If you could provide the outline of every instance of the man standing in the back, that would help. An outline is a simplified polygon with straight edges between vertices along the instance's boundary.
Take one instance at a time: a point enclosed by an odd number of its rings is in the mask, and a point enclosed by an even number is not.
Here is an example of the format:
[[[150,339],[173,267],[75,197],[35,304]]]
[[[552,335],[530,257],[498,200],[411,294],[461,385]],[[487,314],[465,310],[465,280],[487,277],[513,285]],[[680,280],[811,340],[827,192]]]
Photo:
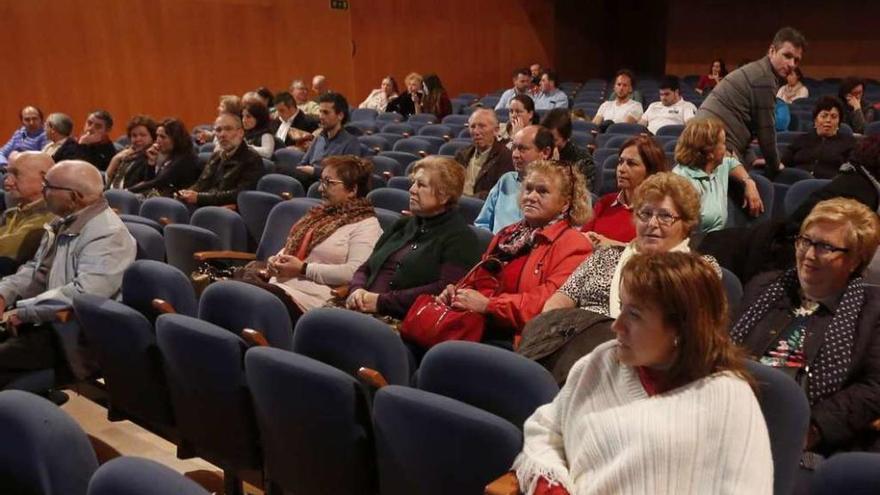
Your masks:
[[[756,61],[747,64],[728,74],[712,91],[703,103],[697,114],[697,118],[716,117],[724,123],[728,151],[733,152],[741,162],[749,166],[762,164],[756,158],[750,147],[753,136],[757,137],[763,157],[766,175],[772,179],[779,170],[779,160],[776,145],[775,116],[775,97],[780,83],[800,64],[806,40],[800,32],[790,27],[784,27],[776,33],[766,56]]]

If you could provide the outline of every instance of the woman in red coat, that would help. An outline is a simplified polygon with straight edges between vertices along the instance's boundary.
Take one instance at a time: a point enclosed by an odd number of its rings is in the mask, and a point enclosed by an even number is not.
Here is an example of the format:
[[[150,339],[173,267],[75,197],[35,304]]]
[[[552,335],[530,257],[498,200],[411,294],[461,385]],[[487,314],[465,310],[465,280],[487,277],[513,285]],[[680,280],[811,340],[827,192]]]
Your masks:
[[[528,165],[522,186],[520,200],[524,219],[501,230],[493,239],[482,259],[493,257],[501,261],[503,267],[496,277],[500,283],[495,291],[456,288],[451,284],[439,297],[454,308],[479,312],[487,315],[487,325],[484,340],[509,340],[519,335],[527,322],[540,313],[545,302],[592,251],[590,244],[576,228],[587,221],[591,212],[584,177],[576,168],[556,161],[540,160]]]

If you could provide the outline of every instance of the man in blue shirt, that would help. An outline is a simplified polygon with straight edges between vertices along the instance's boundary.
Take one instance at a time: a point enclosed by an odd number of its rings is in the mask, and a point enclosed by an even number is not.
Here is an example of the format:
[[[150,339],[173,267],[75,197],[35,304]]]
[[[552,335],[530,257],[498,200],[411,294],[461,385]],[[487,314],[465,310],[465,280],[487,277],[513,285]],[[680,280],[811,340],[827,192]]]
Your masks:
[[[361,155],[361,145],[355,136],[346,131],[343,127],[348,118],[349,106],[345,97],[338,93],[330,92],[319,96],[319,114],[320,132],[304,156],[294,175],[306,189],[321,177],[321,162],[325,157],[339,155]]]
[[[507,107],[513,97],[518,94],[529,95],[531,86],[531,77],[529,69],[524,67],[515,70],[513,74],[513,87],[505,91],[501,96],[495,107],[496,111],[509,108]]]
[[[557,77],[554,71],[549,70],[545,70],[541,77],[540,86],[540,90],[533,98],[536,110],[550,110],[556,108],[569,108],[569,103],[568,96],[562,91],[557,88]]]
[[[40,109],[33,106],[25,106],[20,113],[20,119],[22,127],[15,131],[9,140],[0,150],[0,165],[4,165],[8,163],[9,157],[12,152],[29,151],[40,151],[46,143],[46,137],[43,125],[43,115]]]
[[[505,227],[517,222],[523,218],[519,202],[522,176],[528,164],[537,160],[547,160],[552,156],[554,148],[554,138],[552,132],[542,126],[532,125],[524,128],[515,134],[512,141],[512,159],[515,170],[504,174],[500,178],[490,191],[478,216],[475,220],[474,225],[497,233]]]

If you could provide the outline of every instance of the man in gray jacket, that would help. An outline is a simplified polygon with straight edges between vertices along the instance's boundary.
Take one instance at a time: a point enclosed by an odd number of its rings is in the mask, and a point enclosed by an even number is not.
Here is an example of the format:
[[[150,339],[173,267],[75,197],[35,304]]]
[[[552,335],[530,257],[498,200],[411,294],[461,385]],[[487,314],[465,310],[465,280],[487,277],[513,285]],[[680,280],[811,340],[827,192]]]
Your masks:
[[[45,233],[35,256],[15,273],[0,280],[0,310],[6,331],[0,339],[0,388],[21,374],[35,370],[53,368],[59,356],[64,357],[76,379],[85,377],[95,369],[84,352],[76,324],[61,325],[55,320],[58,310],[71,308],[74,295],[84,293],[113,298],[119,293],[124,271],[135,259],[136,245],[124,224],[110,208],[103,196],[103,183],[99,170],[85,161],[62,161],[49,170],[43,182],[43,195],[50,210],[60,218],[45,225]]]
[[[750,166],[758,163],[750,145],[753,137],[757,137],[764,161],[767,176],[771,178],[779,171],[779,159],[776,147],[775,114],[775,98],[779,85],[800,63],[806,41],[801,33],[790,27],[784,27],[777,32],[766,56],[739,68],[722,79],[705,100],[697,113],[696,118],[716,117],[724,123],[728,150],[734,153],[741,162]]]

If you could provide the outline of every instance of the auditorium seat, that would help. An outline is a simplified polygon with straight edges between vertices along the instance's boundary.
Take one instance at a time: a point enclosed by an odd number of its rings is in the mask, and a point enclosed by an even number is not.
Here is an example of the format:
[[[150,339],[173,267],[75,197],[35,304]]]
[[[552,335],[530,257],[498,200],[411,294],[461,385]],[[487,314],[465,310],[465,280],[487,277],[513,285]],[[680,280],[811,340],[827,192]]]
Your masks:
[[[70,416],[51,402],[33,394],[16,390],[5,390],[0,393],[0,449],[0,485],[5,493],[53,495],[85,495],[89,480],[98,467],[97,458],[86,434]]]
[[[277,195],[283,199],[291,199],[297,197],[305,197],[305,191],[299,180],[290,176],[276,173],[267,174],[260,178],[256,186],[256,190]]]
[[[353,495],[371,495],[377,493],[370,415],[367,394],[354,377],[334,367],[307,356],[272,348],[251,348],[245,355],[246,374],[253,401],[255,417],[259,428],[266,475],[270,486],[268,493],[327,493]]]
[[[99,467],[90,480],[87,495],[211,495],[206,490],[185,476],[180,474],[172,469],[149,459],[129,456],[124,456],[113,459]]]

